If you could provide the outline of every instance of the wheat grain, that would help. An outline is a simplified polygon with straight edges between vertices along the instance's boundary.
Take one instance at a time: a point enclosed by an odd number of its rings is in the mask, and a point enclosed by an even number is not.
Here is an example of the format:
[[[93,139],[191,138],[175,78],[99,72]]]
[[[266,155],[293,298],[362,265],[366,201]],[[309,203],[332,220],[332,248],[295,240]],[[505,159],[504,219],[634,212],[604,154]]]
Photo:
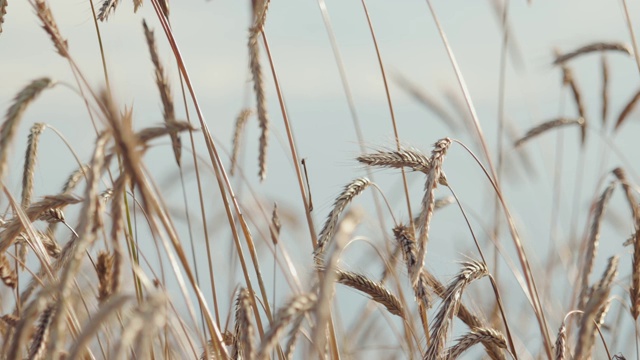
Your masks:
[[[595,42],[597,43],[588,44],[568,53],[560,55],[561,54],[556,55],[556,58],[553,63],[555,65],[564,65],[564,63],[576,57],[594,52],[615,51],[626,53],[627,55],[631,55],[633,53],[629,45],[622,43],[617,43]]]
[[[5,285],[10,287],[15,288],[17,281],[17,276],[16,272],[12,269],[8,260],[4,254],[0,252],[0,279]]]

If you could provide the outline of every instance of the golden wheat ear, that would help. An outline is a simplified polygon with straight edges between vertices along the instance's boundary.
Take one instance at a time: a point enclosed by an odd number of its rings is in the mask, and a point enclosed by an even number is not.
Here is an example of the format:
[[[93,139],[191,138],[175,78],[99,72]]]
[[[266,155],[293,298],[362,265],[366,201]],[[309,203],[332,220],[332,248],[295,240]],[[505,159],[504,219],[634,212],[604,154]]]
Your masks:
[[[55,81],[45,77],[34,80],[24,88],[15,96],[12,104],[5,115],[5,120],[0,128],[0,182],[2,179],[7,166],[8,156],[8,149],[13,139],[23,115],[30,104],[46,89],[50,88],[55,85]]]

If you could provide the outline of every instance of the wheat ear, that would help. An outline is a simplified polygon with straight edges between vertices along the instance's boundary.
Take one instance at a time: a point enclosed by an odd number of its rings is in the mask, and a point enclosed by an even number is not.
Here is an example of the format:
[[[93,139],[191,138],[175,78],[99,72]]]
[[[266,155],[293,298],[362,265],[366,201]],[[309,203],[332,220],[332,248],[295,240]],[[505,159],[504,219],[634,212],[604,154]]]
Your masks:
[[[23,171],[21,205],[23,208],[27,208],[30,203],[33,192],[33,186],[34,172],[37,159],[39,140],[40,136],[47,126],[43,123],[37,123],[32,126],[28,139],[27,148],[25,156],[25,161]]]
[[[611,288],[600,288],[594,290],[585,306],[580,325],[580,329],[578,335],[578,340],[575,347],[573,360],[590,359],[594,344],[596,328],[595,319],[599,311],[606,302]]]
[[[23,114],[31,102],[35,100],[45,89],[52,87],[55,83],[50,78],[40,78],[33,81],[16,95],[11,106],[7,111],[4,122],[0,128],[0,182],[2,179],[7,166],[8,156],[8,150]]]
[[[5,253],[0,253],[0,279],[5,285],[15,289],[17,282],[17,275],[15,271],[11,267],[9,261],[4,254]]]
[[[325,222],[318,238],[318,243],[313,255],[317,264],[320,264],[322,256],[328,243],[333,236],[340,216],[346,207],[351,201],[371,184],[368,178],[363,178],[356,179],[346,186],[341,194],[335,200],[333,208]]]
[[[48,305],[40,316],[40,320],[32,339],[31,346],[30,344],[28,359],[42,359],[46,348],[46,342],[52,317],[55,310],[55,307],[52,305]]]
[[[548,121],[542,123],[534,127],[527,131],[525,135],[519,139],[514,142],[514,147],[519,147],[526,142],[548,131],[561,127],[572,125],[577,125],[582,126],[585,120],[581,118],[575,119],[563,118],[559,118]]]
[[[578,309],[582,310],[586,302],[588,287],[588,279],[593,270],[594,263],[599,243],[601,222],[607,205],[615,187],[617,181],[613,180],[603,192],[598,201],[595,208],[588,239],[587,240],[588,244],[581,273],[581,290],[578,301]]]
[[[6,13],[6,9],[8,4],[8,0],[0,0],[0,34],[3,31],[2,26],[3,25]]]
[[[357,161],[361,163],[369,166],[389,168],[408,168],[428,175],[431,168],[429,158],[416,149],[410,149],[402,148],[399,150],[394,150],[388,151],[380,150],[374,153],[364,154],[357,157]],[[446,178],[442,172],[438,180],[441,185],[446,185]]]
[[[640,313],[640,230],[636,230],[634,234],[634,239],[633,243],[634,249],[632,261],[632,273],[630,291],[630,302],[631,300],[630,309],[631,313],[636,322]]]
[[[565,54],[561,55],[557,55],[553,63],[555,65],[562,65],[566,62],[576,57],[594,52],[615,51],[624,53],[630,55],[633,53],[629,45],[622,43],[618,43],[596,42],[581,47],[575,50]]]
[[[262,76],[262,68],[260,65],[260,46],[258,43],[258,36],[262,29],[258,23],[249,30],[249,66],[253,80],[253,89],[256,94],[256,108],[258,112],[258,122],[260,125],[260,145],[258,159],[260,169],[258,174],[262,182],[267,176],[267,149],[269,137],[269,115],[267,112],[267,100],[265,92],[264,80]]]
[[[614,125],[614,130],[617,130],[624,122],[629,116],[634,109],[640,99],[640,90],[638,90],[634,95],[627,103],[619,115],[616,122],[615,127]]]
[[[246,123],[253,111],[248,108],[244,108],[246,109],[241,110],[236,118],[235,122],[233,138],[232,143],[232,154],[231,159],[230,174],[234,176],[237,165],[238,157],[239,155],[242,136]]]
[[[63,57],[68,58],[68,43],[62,36],[58,28],[57,24],[49,7],[45,0],[32,0],[30,2],[34,8],[37,16],[41,21],[43,28],[49,35],[58,53]]]
[[[586,141],[586,136],[587,120],[585,107],[581,92],[573,75],[573,72],[565,65],[562,66],[563,76],[563,84],[570,87],[577,109],[579,116],[583,121],[579,123],[581,132],[581,144],[583,147]]]
[[[143,27],[147,44],[149,48],[151,59],[155,69],[155,78],[157,87],[159,91],[163,107],[163,115],[166,127],[171,127],[176,122],[173,99],[170,87],[163,67],[160,61],[153,31],[149,29],[145,21],[143,19]],[[176,162],[179,167],[181,164],[181,150],[182,152],[181,140],[176,130],[172,129],[169,133]]]
[[[107,251],[99,251],[97,258],[96,269],[98,280],[98,300],[100,304],[104,303],[112,294],[113,272],[114,256]]]
[[[298,317],[303,316],[315,306],[317,299],[316,295],[310,293],[295,296],[289,303],[279,310],[276,315],[272,324],[265,334],[258,350],[256,359],[260,360],[267,359],[268,355],[277,343],[286,326]]]
[[[235,320],[235,331],[234,336],[236,341],[234,343],[235,345],[232,354],[232,358],[237,359],[255,359],[254,332],[254,328],[250,321],[251,305],[250,293],[246,288],[241,288],[236,301]]]
[[[565,321],[563,321],[558,331],[555,344],[555,360],[566,360],[566,349],[567,335],[567,331]]]
[[[98,12],[97,18],[101,21],[106,21],[111,13],[115,11],[119,2],[119,0],[103,0],[103,2]]]
[[[456,344],[447,350],[442,358],[445,359],[456,359],[466,351],[476,344],[481,343],[486,344],[490,343],[501,349],[506,349],[507,347],[506,341],[502,333],[496,330],[488,328],[476,328],[458,339]]]
[[[425,357],[426,360],[437,360],[444,349],[451,321],[458,311],[463,291],[472,282],[489,274],[485,264],[477,261],[463,262],[463,267],[461,271],[447,288],[443,297],[443,301],[436,315],[432,325],[431,334],[432,343],[428,348]]]
[[[413,266],[417,267],[409,272],[413,274],[418,273],[419,269],[423,268],[425,262],[429,237],[428,236],[430,224],[433,213],[435,201],[435,189],[437,186],[437,181],[440,177],[442,173],[442,166],[444,158],[451,143],[450,138],[443,138],[435,143],[430,160],[431,167],[426,180],[424,194],[421,204],[421,209],[417,224],[418,235],[417,244],[418,251],[416,264]]]
[[[337,282],[341,284],[352,288],[362,292],[370,297],[374,301],[384,306],[389,312],[402,318],[404,317],[403,306],[396,296],[394,295],[382,284],[372,280],[361,274],[353,272],[337,269]]]

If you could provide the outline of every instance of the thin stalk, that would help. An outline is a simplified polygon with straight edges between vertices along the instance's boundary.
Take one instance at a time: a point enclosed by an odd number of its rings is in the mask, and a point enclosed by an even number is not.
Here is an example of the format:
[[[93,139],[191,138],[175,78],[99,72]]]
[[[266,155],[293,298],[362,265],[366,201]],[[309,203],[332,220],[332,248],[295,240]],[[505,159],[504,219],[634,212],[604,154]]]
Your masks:
[[[516,248],[521,267],[525,276],[528,290],[532,297],[534,306],[534,310],[543,339],[547,356],[552,359],[552,345],[546,321],[531,268],[508,207],[505,200],[502,195],[501,188],[498,179],[497,173],[493,164],[491,158],[479,121],[476,111],[471,99],[469,92],[452,50],[430,0],[427,0],[428,7],[435,23],[455,72],[459,85],[470,113],[485,156],[487,160],[491,174],[486,173],[499,196],[507,221],[512,239]]]

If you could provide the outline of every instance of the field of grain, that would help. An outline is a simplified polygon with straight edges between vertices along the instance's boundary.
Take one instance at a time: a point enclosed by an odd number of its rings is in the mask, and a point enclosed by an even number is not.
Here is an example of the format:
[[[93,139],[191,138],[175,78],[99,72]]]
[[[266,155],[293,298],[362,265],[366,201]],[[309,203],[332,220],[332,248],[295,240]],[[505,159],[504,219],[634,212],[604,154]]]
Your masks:
[[[532,0],[459,3],[428,1],[232,1],[106,0],[68,3],[42,0],[0,0],[0,202],[0,359],[544,359],[640,359],[640,215],[637,152],[640,58],[636,40],[637,4],[562,1],[557,5]]]

